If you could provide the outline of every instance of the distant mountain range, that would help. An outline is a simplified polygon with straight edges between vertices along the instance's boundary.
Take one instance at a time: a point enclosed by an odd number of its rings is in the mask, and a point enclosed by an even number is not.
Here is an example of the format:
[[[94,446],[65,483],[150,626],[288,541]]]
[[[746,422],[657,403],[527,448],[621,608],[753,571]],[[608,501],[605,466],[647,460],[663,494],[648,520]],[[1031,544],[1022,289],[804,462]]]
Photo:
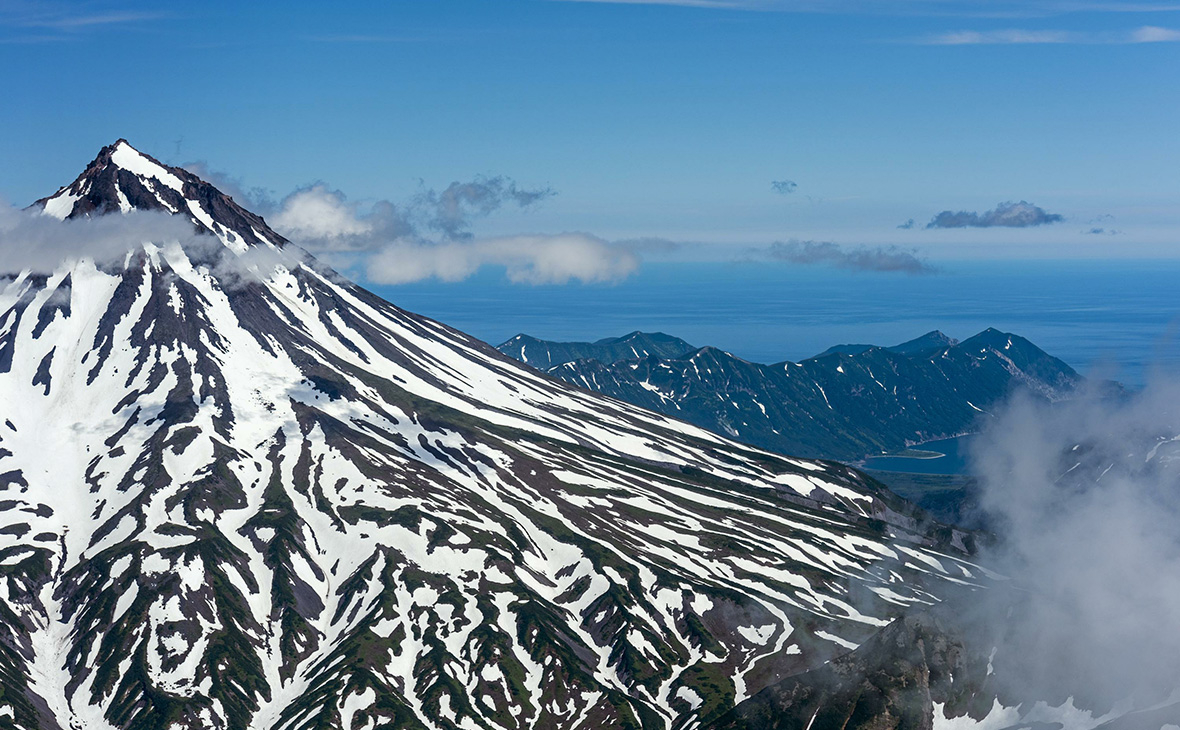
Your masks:
[[[921,442],[959,435],[977,429],[979,417],[1016,388],[1026,388],[1052,401],[1068,396],[1083,380],[1070,366],[1021,337],[990,328],[960,343],[937,330],[892,347],[856,344],[837,345],[805,361],[755,364],[713,347],[697,347],[667,334],[638,332],[590,343],[559,343],[519,335],[498,346],[500,351],[567,382],[681,419],[750,444],[788,454],[849,460],[896,451]]]

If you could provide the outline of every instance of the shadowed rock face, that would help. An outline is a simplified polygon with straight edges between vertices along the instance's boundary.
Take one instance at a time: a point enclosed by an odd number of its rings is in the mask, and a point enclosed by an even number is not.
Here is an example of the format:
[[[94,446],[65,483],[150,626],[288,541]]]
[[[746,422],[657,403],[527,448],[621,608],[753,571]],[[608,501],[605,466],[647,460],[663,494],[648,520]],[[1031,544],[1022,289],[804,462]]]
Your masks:
[[[544,376],[460,332],[391,305],[315,262],[208,184],[120,143],[105,149],[78,180],[40,203],[47,214],[76,220],[143,207],[187,217],[221,253],[166,240],[138,245],[120,263],[99,268],[83,256],[40,276],[22,273],[0,281],[0,714],[22,728],[625,728],[681,728],[712,719],[766,686],[816,666],[866,639],[913,604],[935,600],[956,581],[984,581],[964,550],[970,536],[935,524],[864,475],[843,465],[778,456]]]
[[[980,705],[978,691],[987,685],[987,653],[973,652],[937,613],[919,612],[893,622],[854,652],[838,657],[827,665],[769,687],[729,712],[710,727],[716,730],[777,730],[791,728],[836,728],[855,730],[886,728],[929,730],[934,727],[935,702],[955,715],[973,711],[977,719],[985,717],[992,703]]]
[[[1057,666],[1055,676],[1029,676],[1028,653],[1036,638],[1027,634],[1028,594],[993,589],[988,596],[959,595],[933,608],[914,611],[890,624],[855,650],[838,657],[827,664],[771,685],[706,726],[710,730],[777,730],[815,728],[850,730],[929,730],[936,728],[1007,730],[1158,730],[1166,724],[1180,722],[1180,698],[1167,688],[1175,678],[1163,678],[1153,694],[1106,687],[1084,698],[1069,665]]]

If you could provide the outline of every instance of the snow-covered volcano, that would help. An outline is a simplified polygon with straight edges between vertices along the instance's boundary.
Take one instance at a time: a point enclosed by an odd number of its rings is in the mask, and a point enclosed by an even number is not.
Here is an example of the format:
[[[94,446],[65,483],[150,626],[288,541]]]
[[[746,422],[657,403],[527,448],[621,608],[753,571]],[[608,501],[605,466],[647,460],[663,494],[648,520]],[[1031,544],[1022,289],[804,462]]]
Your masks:
[[[127,253],[112,264],[78,252],[44,273],[10,272],[0,282],[0,723],[25,728],[683,728],[701,726],[763,687],[856,646],[903,609],[983,578],[963,554],[963,534],[921,523],[908,505],[842,465],[785,458],[735,443],[688,424],[553,380],[453,329],[402,310],[320,265],[212,186],[183,170],[163,165],[121,141],[104,149],[75,182],[36,204],[40,214],[73,219],[154,209],[186,217],[203,233],[188,240],[128,241]]]

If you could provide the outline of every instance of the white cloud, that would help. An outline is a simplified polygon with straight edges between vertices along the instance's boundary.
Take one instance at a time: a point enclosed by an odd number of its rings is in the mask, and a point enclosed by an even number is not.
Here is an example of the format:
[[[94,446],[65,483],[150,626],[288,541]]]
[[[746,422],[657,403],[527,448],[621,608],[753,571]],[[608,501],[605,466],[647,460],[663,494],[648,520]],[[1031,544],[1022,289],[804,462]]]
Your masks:
[[[128,11],[120,9],[105,9],[92,3],[72,3],[56,1],[36,2],[29,0],[7,0],[0,3],[0,32],[8,31],[16,34],[0,38],[0,43],[36,43],[62,41],[78,38],[86,34],[126,27],[134,27],[169,18],[167,14],[154,11]]]
[[[867,246],[849,247],[830,242],[792,240],[785,242],[776,242],[764,249],[756,251],[757,255],[801,265],[826,265],[860,271],[888,272],[913,274],[930,274],[936,271],[915,249],[905,249],[895,246]]]
[[[373,233],[376,226],[374,221],[363,219],[357,206],[348,202],[341,192],[329,190],[324,184],[318,184],[296,191],[285,198],[278,212],[272,216],[270,223],[275,229],[291,239],[303,242],[311,248],[326,250],[352,249],[357,246],[349,244],[349,239],[368,236]]]
[[[1154,26],[1144,26],[1134,31],[1131,35],[1131,42],[1138,43],[1180,42],[1180,30],[1166,28]]]
[[[638,269],[640,250],[668,250],[677,244],[649,239],[611,242],[587,233],[573,232],[476,238],[470,230],[476,221],[506,208],[526,209],[556,194],[548,187],[528,188],[503,175],[478,176],[468,181],[455,181],[441,189],[425,188],[399,206],[387,200],[357,202],[321,182],[296,190],[275,203],[270,191],[245,188],[242,181],[213,171],[203,162],[187,165],[196,174],[215,181],[262,212],[273,229],[325,263],[356,278],[382,284],[401,284],[429,279],[450,282],[463,281],[485,266],[503,267],[510,282],[525,284],[550,284],[612,282],[626,278]]]
[[[438,234],[444,240],[464,240],[472,238],[470,227],[476,219],[485,217],[508,205],[526,208],[554,194],[549,188],[534,190],[521,188],[508,177],[480,177],[468,182],[454,182],[440,192],[432,189],[420,191],[407,205],[399,206],[385,200],[363,204],[348,201],[344,194],[319,183],[298,190],[284,198],[269,217],[270,223],[278,232],[314,252],[329,253],[374,251],[402,238],[421,242]]]
[[[196,237],[194,227],[187,219],[165,213],[133,211],[125,215],[111,215],[64,221],[32,211],[19,210],[0,201],[0,273],[14,273],[27,269],[35,273],[50,273],[64,260],[88,257],[100,265],[117,261],[130,251],[148,242],[190,241]]]
[[[222,289],[233,289],[261,277],[266,278],[279,265],[292,269],[305,261],[306,254],[292,246],[279,250],[255,246],[240,254],[229,249],[215,236],[198,230],[187,217],[159,211],[130,211],[124,214],[112,213],[99,216],[62,220],[46,215],[35,209],[19,210],[0,201],[0,274],[12,275],[26,270],[33,274],[51,274],[63,264],[85,258],[102,268],[122,265],[126,257],[150,242],[168,259],[182,252],[194,266],[207,268],[218,280]]]
[[[747,0],[565,0],[575,2],[586,2],[608,4],[662,5],[688,7],[724,9],[751,9],[767,7],[769,3]]]
[[[1173,690],[1180,668],[1180,534],[1175,527],[1180,516],[1180,411],[1180,382],[1170,378],[1153,380],[1142,393],[1113,394],[1099,387],[1056,405],[1022,394],[997,411],[990,425],[972,446],[972,462],[981,486],[980,502],[1001,540],[986,553],[1022,596],[1025,608],[1011,615],[1006,605],[989,617],[1008,634],[1015,653],[997,661],[996,678],[1007,678],[1012,687],[1045,696],[1066,687],[1081,708],[1092,702],[1163,697]]]
[[[639,260],[630,248],[608,242],[590,234],[572,232],[553,235],[522,235],[487,239],[442,242],[398,241],[384,248],[369,259],[366,266],[366,277],[377,283],[402,284],[432,278],[448,282],[462,281],[484,266],[504,266],[511,282],[533,284],[564,284],[574,280],[585,283],[618,281],[636,272]]]
[[[639,267],[634,245],[611,243],[589,234],[522,235],[475,239],[468,230],[473,220],[490,214],[505,205],[525,207],[553,194],[549,189],[527,190],[505,177],[480,178],[464,183],[453,183],[442,191],[423,191],[403,208],[386,201],[363,205],[349,201],[343,194],[319,183],[286,196],[268,220],[276,230],[333,265],[365,276],[370,281],[383,284],[401,284],[428,279],[454,283],[468,278],[484,266],[503,266],[511,282],[527,284],[562,284],[572,282],[609,282],[626,278]]]
[[[167,16],[157,12],[106,12],[106,13],[45,15],[40,17],[28,18],[23,21],[25,25],[32,26],[48,27],[60,29],[72,29],[96,26],[106,26],[128,24],[161,19]]]
[[[1180,5],[1175,3],[1153,2],[1093,2],[1062,0],[561,0],[567,2],[632,5],[652,5],[731,10],[846,14],[862,12],[914,16],[1023,17],[1054,16],[1080,12],[1101,13],[1145,13],[1180,11]]]
[[[937,34],[917,39],[917,43],[924,45],[1011,45],[1034,44],[1069,44],[1120,45],[1145,43],[1180,42],[1180,31],[1151,25],[1128,31],[1089,33],[1060,30],[1007,29],[984,31],[964,30]]]
[[[1017,29],[1007,29],[992,31],[955,31],[928,37],[924,42],[930,45],[970,45],[993,44],[1054,44],[1077,42],[1076,35],[1065,31],[1037,31]]]

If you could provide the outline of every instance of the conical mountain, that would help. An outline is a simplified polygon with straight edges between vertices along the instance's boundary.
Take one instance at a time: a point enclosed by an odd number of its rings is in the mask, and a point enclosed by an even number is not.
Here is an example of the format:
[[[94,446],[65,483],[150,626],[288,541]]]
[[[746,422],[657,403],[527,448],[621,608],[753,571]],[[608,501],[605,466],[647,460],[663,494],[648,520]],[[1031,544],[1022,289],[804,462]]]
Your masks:
[[[320,265],[206,182],[149,158],[122,141],[105,149],[74,183],[39,203],[46,215],[73,219],[160,209],[194,220],[220,252],[182,240],[130,241],[120,264],[99,266],[82,252],[43,273],[13,272],[0,281],[0,722],[23,728],[686,728],[708,720],[778,679],[814,666],[860,643],[901,611],[982,576],[964,555],[963,534],[920,523],[911,508],[853,470],[831,463],[789,459],[729,441],[694,426],[555,381],[444,325],[399,309]]]
[[[74,181],[54,194],[35,203],[48,214],[61,219],[74,219],[113,212],[146,211],[164,211],[189,217],[195,225],[217,236],[229,247],[239,252],[251,245],[283,246],[287,241],[268,227],[262,218],[243,208],[215,187],[182,168],[167,166],[134,148],[123,138],[104,148]]]

